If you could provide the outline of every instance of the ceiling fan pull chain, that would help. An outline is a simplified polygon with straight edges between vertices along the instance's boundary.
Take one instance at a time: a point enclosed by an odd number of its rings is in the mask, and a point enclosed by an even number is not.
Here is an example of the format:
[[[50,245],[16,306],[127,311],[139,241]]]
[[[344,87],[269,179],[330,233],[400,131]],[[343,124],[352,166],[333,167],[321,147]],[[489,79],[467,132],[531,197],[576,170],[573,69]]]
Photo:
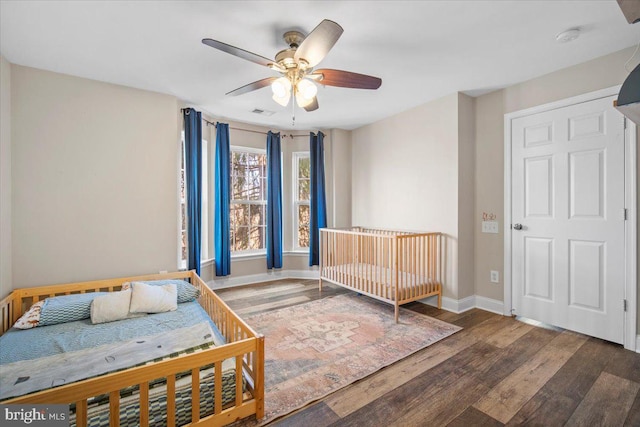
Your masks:
[[[293,99],[292,100],[291,102],[292,106],[292,127],[296,126],[295,125],[295,103]],[[295,90],[294,93],[295,95]]]

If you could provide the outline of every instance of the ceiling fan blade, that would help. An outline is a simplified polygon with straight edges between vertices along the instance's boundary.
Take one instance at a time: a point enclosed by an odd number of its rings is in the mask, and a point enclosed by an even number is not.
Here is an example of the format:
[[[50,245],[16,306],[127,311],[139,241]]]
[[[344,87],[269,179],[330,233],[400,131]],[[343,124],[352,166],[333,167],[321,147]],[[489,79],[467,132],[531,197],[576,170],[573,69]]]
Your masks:
[[[227,93],[226,95],[236,96],[268,86],[278,78],[276,77],[267,77],[269,78],[262,79],[248,84]]]
[[[332,21],[324,19],[314,30],[310,32],[297,49],[294,58],[297,60],[303,59],[312,67],[316,66],[328,53],[343,33],[343,28],[338,24]]]
[[[206,38],[201,41],[206,45],[238,57],[279,71],[285,71],[281,66],[270,59],[245,50],[213,39]]]
[[[381,86],[382,82],[381,78],[341,70],[325,69],[318,69],[306,77],[312,77],[313,75],[314,80],[323,85],[349,88],[366,89],[377,89]],[[320,75],[323,77],[319,80],[314,77]]]
[[[312,102],[303,108],[308,112],[309,112],[317,110],[319,107],[317,99],[317,97],[314,97]]]

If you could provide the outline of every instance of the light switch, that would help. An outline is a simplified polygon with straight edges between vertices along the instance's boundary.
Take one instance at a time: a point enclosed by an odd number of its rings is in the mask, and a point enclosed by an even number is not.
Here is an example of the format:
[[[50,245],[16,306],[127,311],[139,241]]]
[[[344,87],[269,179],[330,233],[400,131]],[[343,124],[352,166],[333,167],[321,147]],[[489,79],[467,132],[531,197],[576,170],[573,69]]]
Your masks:
[[[482,232],[485,233],[491,233],[495,234],[499,233],[498,226],[498,222],[496,221],[482,221]]]

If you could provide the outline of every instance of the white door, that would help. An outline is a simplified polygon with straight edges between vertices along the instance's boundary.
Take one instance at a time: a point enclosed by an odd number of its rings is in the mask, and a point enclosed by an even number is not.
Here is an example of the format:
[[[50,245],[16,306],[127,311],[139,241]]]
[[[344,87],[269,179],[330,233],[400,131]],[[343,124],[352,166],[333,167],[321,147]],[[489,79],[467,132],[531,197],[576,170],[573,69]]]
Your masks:
[[[624,117],[612,107],[615,96],[595,100],[518,118],[512,121],[512,258],[513,307],[515,314],[618,343],[623,343],[624,315],[625,252],[624,197]]]

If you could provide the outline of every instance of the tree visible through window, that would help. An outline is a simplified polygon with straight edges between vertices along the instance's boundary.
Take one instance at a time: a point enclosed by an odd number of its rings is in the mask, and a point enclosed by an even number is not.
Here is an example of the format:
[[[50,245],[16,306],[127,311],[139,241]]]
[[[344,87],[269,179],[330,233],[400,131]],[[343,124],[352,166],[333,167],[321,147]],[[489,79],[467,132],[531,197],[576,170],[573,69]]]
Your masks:
[[[301,153],[294,153],[294,177],[295,187],[294,195],[295,217],[295,245],[297,249],[305,249],[309,247],[310,224],[310,160],[308,151]]]
[[[231,250],[236,252],[247,251],[257,251],[265,249],[266,227],[266,154],[262,151],[231,147],[231,189],[230,218]]]

